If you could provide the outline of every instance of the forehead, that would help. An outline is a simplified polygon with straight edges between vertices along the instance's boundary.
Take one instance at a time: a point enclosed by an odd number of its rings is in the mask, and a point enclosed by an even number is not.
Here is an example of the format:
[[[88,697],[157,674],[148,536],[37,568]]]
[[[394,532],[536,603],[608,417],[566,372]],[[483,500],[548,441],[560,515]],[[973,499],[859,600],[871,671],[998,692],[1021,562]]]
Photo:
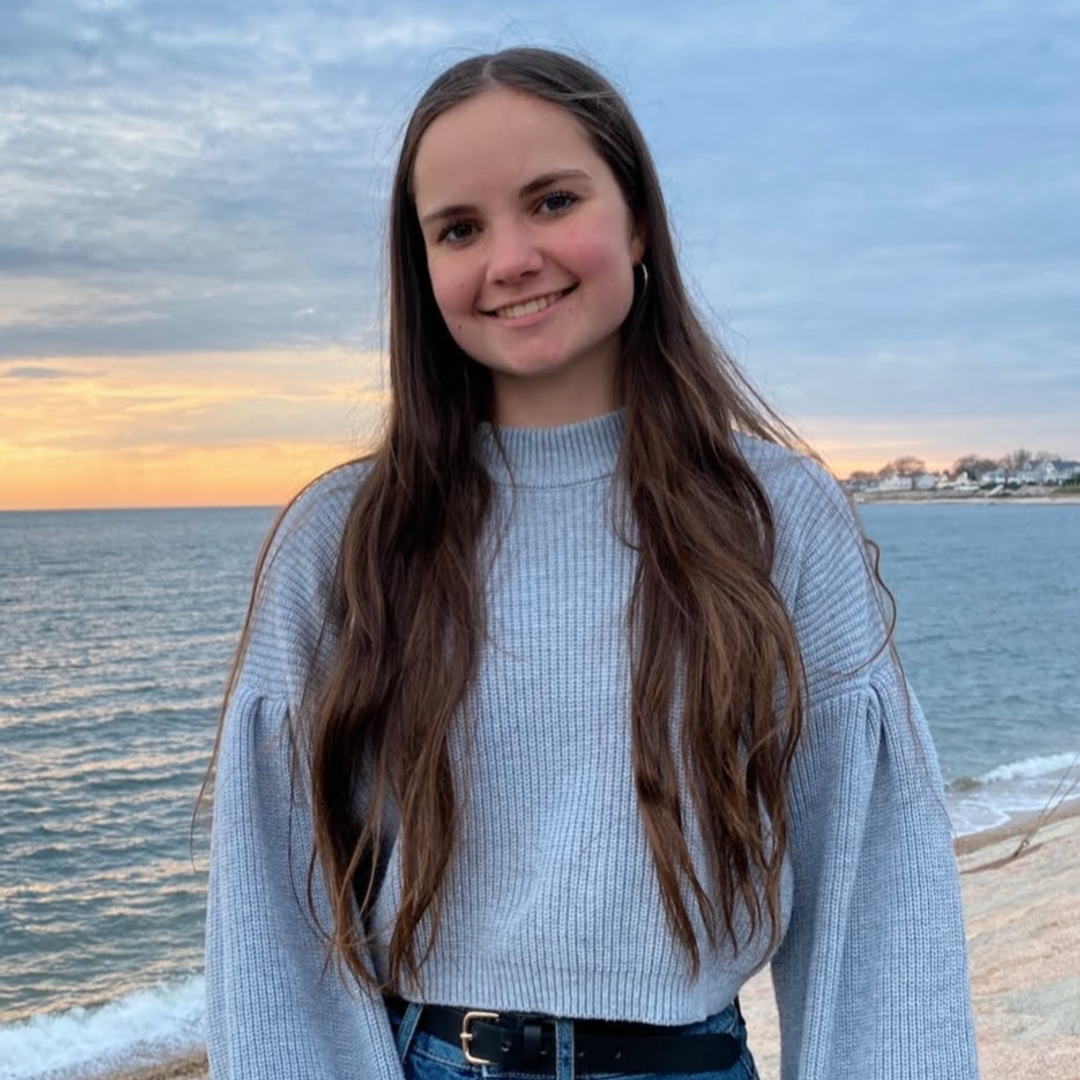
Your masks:
[[[546,172],[561,169],[582,168],[594,175],[608,170],[579,124],[565,109],[518,91],[496,88],[464,102],[442,113],[425,131],[418,146],[412,178],[416,204],[421,213],[425,204],[462,199],[475,201],[486,194],[495,197]]]

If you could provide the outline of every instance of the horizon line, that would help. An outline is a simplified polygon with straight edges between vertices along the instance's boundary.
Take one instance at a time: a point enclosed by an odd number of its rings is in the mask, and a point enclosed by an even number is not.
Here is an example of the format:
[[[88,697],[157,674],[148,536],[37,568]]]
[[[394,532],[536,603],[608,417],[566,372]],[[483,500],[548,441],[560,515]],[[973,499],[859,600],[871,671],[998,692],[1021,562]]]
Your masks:
[[[30,514],[109,513],[140,512],[144,511],[157,512],[183,510],[218,510],[251,509],[279,510],[284,508],[288,500],[279,504],[258,502],[254,503],[185,504],[97,506],[55,507],[0,507],[0,515]]]

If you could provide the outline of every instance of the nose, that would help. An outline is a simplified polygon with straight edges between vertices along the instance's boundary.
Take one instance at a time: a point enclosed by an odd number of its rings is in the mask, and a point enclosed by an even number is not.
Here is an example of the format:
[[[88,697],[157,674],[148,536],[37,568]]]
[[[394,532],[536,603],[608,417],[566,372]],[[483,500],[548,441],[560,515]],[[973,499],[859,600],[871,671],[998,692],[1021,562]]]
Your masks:
[[[543,258],[527,226],[516,222],[502,222],[489,228],[489,256],[487,275],[489,282],[497,284],[514,284],[539,271],[543,264]]]

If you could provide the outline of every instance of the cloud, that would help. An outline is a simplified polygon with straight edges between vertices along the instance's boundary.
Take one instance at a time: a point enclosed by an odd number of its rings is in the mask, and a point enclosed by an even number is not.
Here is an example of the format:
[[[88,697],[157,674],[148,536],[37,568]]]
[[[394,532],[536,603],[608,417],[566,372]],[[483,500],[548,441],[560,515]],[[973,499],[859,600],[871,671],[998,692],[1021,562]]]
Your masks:
[[[862,424],[906,430],[908,445],[916,450],[920,439],[940,448],[956,443],[950,432],[964,429],[974,449],[992,450],[1006,430],[1013,432],[1008,441],[1053,443],[1072,453],[1078,448],[1076,418],[1080,413],[1080,391],[1075,374],[1080,368],[1080,347],[1062,348],[1047,359],[1038,341],[1001,346],[992,342],[942,339],[830,353],[794,353],[758,359],[750,371],[788,414],[835,438],[837,431]]]
[[[411,86],[409,56],[449,41],[461,28],[435,16],[362,18],[334,3],[301,8],[234,5],[226,19],[216,5],[185,4],[182,20],[156,4],[58,4],[16,7],[0,55],[5,91],[0,109],[1,270],[123,291],[84,320],[46,318],[0,335],[0,352],[11,356],[27,346],[34,329],[45,334],[39,348],[62,352],[85,330],[123,323],[114,336],[99,332],[88,348],[203,348],[224,343],[212,328],[260,310],[263,342],[301,339],[312,331],[297,326],[289,311],[314,307],[320,332],[330,336],[345,323],[345,337],[372,320],[382,251],[376,235],[385,200],[385,161],[398,127],[387,119],[387,99]],[[114,318],[118,306],[142,309],[145,316]],[[227,285],[249,290],[238,301]],[[53,333],[59,323],[72,327],[72,334]],[[302,302],[282,302],[288,292],[302,296]],[[260,344],[240,333],[236,344]]]
[[[271,441],[303,441],[314,436],[343,444],[370,437],[382,414],[385,395],[384,361],[380,355],[341,349],[289,349],[245,353],[231,352],[181,353],[123,357],[93,357],[93,370],[77,358],[64,358],[45,365],[0,365],[0,375],[28,380],[17,396],[0,395],[0,428],[5,438],[28,455],[45,451],[114,452],[148,446],[246,445]]]
[[[37,366],[17,365],[5,368],[0,367],[0,378],[38,380],[52,380],[90,377],[90,373],[78,372],[70,369],[46,366]]]
[[[57,357],[48,363],[0,365],[0,380],[19,370],[56,372],[57,378],[30,378],[14,393],[0,393],[0,509],[91,506],[280,504],[316,474],[365,450],[379,431],[385,411],[385,362],[379,354],[326,348],[159,354],[133,356]]]
[[[248,357],[297,349],[302,355],[375,350],[381,342],[384,215],[396,144],[409,107],[435,72],[469,52],[529,40],[591,55],[624,86],[659,160],[688,279],[749,371],[793,414],[887,423],[890,416],[1003,415],[1008,405],[1038,424],[1048,396],[1074,407],[1080,311],[1074,301],[1080,281],[1080,148],[1075,73],[1080,54],[1074,3],[930,2],[693,3],[679,20],[655,5],[617,6],[610,0],[565,15],[461,0],[451,14],[435,4],[354,6],[334,0],[164,4],[142,0],[12,0],[0,40],[0,361],[14,369],[102,372],[102,356],[161,378],[153,357],[218,356],[206,387],[252,372]],[[263,437],[255,405],[173,397],[159,386],[160,418],[177,406],[176,439],[253,424]],[[339,414],[314,410],[290,420],[283,395],[265,414],[296,433],[304,421],[325,429]],[[64,377],[7,376],[8,399],[34,385],[62,387]],[[120,404],[114,373],[100,383],[127,423],[151,402]]]

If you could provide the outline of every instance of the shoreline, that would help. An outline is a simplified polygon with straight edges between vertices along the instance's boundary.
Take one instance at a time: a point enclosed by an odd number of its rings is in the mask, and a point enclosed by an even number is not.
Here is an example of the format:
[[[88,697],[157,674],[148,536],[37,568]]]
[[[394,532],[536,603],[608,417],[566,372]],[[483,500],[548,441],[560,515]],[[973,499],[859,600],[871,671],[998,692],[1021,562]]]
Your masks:
[[[957,506],[961,505],[994,506],[1008,505],[1039,506],[1059,506],[1080,507],[1080,495],[1050,495],[1046,494],[997,496],[936,496],[930,493],[885,493],[881,495],[856,491],[850,496],[858,507],[881,505],[940,505]]]
[[[1076,795],[1060,804],[1045,821],[1040,822],[1041,810],[1012,814],[1007,822],[987,829],[954,838],[954,848],[963,873],[965,862],[986,849],[1014,840],[1018,842],[1034,830],[1032,845],[1040,842],[1039,837],[1044,830],[1053,828],[1060,823],[1080,817],[1080,795]]]
[[[1053,1070],[1066,1061],[1080,1060],[1080,979],[1061,975],[1080,946],[1080,926],[1074,918],[1062,918],[1059,909],[1070,910],[1080,886],[1080,800],[1080,796],[1059,806],[1047,820],[1040,822],[1038,813],[1019,814],[1000,826],[954,839],[962,888],[983,1080],[1006,1080],[1022,1064],[1045,1059]],[[775,1080],[779,1073],[778,1030],[771,984],[767,970],[750,981],[740,995],[756,1036],[752,1043],[763,1080]],[[196,1052],[150,1066],[123,1068],[96,1074],[101,1080],[210,1080],[205,1052]],[[998,984],[1014,969],[1022,982],[1036,982],[1044,974],[1046,986],[1035,986],[1025,995],[1020,986]],[[1016,849],[1034,827],[1034,835],[1020,856]],[[1067,1075],[1061,1072],[1034,1070],[1030,1075]],[[1066,939],[1055,949],[1052,934]],[[1075,1016],[1075,1031],[1069,1028],[1068,1016]]]

